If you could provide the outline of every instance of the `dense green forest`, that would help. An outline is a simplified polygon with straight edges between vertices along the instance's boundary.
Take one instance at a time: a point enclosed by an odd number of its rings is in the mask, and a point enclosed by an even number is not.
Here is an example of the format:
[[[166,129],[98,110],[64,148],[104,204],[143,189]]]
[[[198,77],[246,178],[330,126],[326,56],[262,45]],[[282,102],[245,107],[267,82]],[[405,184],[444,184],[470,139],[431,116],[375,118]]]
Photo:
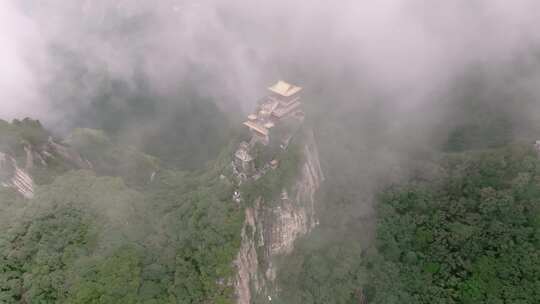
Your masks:
[[[229,281],[233,274],[232,261],[238,251],[243,212],[232,200],[233,183],[220,177],[228,167],[231,150],[225,146],[222,154],[199,171],[178,171],[160,169],[156,159],[128,147],[121,147],[111,142],[103,132],[81,128],[73,133],[66,142],[77,149],[94,164],[95,171],[74,170],[66,165],[63,170],[51,170],[52,180],[43,180],[32,200],[24,200],[7,188],[0,188],[0,268],[0,303],[201,303],[207,301],[214,303],[230,303],[232,299],[232,288]],[[24,123],[4,124],[2,130],[18,140],[29,140],[27,126],[33,126],[35,131],[42,130],[39,123],[24,119]],[[160,170],[154,180],[149,182],[151,170]]]
[[[434,172],[424,172],[406,183],[393,186],[378,194],[376,238],[372,246],[360,246],[367,243],[361,234],[370,228],[361,225],[361,219],[352,219],[345,223],[335,224],[352,206],[345,201],[336,202],[339,211],[327,212],[321,227],[300,241],[294,254],[283,261],[284,269],[279,278],[283,287],[278,303],[358,303],[360,291],[373,303],[538,303],[540,299],[540,188],[540,159],[530,145],[513,144],[498,148],[440,155],[428,169]]]
[[[540,299],[540,206],[538,198],[540,194],[540,162],[535,151],[528,146],[513,145],[499,149],[444,156],[439,163],[442,174],[439,179],[425,183],[415,183],[389,190],[382,194],[378,205],[377,246],[379,253],[369,264],[371,275],[368,291],[374,303],[538,303]]]
[[[2,234],[0,248],[2,267],[0,274],[0,299],[6,303],[24,301],[28,303],[160,303],[166,302],[199,303],[210,300],[216,303],[227,303],[231,297],[231,290],[227,282],[232,274],[231,262],[238,250],[242,213],[230,200],[232,192],[230,185],[218,178],[220,168],[214,168],[203,174],[191,174],[180,172],[166,172],[150,187],[142,192],[129,189],[120,178],[99,177],[88,171],[74,171],[58,177],[52,184],[40,187],[34,200],[27,202],[2,189]]]
[[[371,104],[366,101],[365,112],[370,114],[360,119],[356,108],[350,103],[343,102],[345,110],[324,107],[324,95],[312,100],[318,103],[314,110],[326,108],[324,114],[313,112],[312,116],[325,118],[316,121],[314,127],[317,132],[327,178],[321,190],[318,209],[321,226],[299,241],[292,256],[282,261],[284,267],[278,278],[283,289],[276,303],[358,303],[362,293],[372,303],[537,303],[540,280],[538,252],[539,186],[537,172],[540,161],[532,146],[538,130],[538,124],[523,119],[516,107],[529,107],[537,101],[493,85],[495,76],[475,71],[457,82],[452,93],[445,96],[452,101],[451,111],[445,112],[445,119],[431,124],[431,134],[422,133],[414,122],[402,126],[407,137],[397,137],[385,119],[393,109],[384,108],[384,99]],[[413,134],[422,134],[430,139],[419,140]]]

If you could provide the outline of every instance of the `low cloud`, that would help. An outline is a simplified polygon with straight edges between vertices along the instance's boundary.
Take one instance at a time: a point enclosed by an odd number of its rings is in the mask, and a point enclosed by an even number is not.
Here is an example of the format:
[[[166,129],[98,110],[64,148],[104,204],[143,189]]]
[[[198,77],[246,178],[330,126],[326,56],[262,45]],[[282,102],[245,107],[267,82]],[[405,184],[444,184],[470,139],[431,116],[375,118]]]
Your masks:
[[[99,90],[100,75],[133,83],[138,75],[143,75],[158,94],[168,95],[189,78],[199,94],[212,98],[224,108],[233,105],[249,111],[267,84],[277,78],[286,78],[299,83],[333,88],[336,101],[353,102],[361,87],[364,95],[384,96],[391,107],[409,113],[425,105],[441,102],[441,96],[452,87],[453,82],[473,66],[501,67],[503,72],[518,59],[529,58],[536,62],[534,53],[539,44],[540,3],[532,0],[505,1],[501,0],[456,1],[436,3],[424,0],[342,1],[338,4],[325,1],[272,1],[256,2],[243,0],[219,1],[162,1],[155,3],[134,0],[112,1],[18,1],[8,0],[1,3],[0,81],[2,104],[0,117],[34,116],[56,122],[85,109]],[[80,71],[77,79],[70,78],[73,62]]]

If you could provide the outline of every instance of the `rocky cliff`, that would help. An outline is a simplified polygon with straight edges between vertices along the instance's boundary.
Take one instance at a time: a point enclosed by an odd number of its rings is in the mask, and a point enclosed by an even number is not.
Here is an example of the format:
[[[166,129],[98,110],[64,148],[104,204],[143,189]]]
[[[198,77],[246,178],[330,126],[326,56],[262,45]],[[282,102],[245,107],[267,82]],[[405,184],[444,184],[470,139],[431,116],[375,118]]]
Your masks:
[[[19,193],[26,198],[31,199],[34,195],[34,184],[33,180],[26,171],[20,168],[17,163],[16,159],[4,153],[0,152],[0,185],[4,187],[16,189],[15,190]]]
[[[22,142],[24,153],[20,155],[14,154],[13,156],[7,153],[0,152],[0,185],[4,187],[11,188],[15,190],[25,198],[30,199],[34,197],[34,180],[32,176],[32,171],[37,167],[47,168],[51,162],[63,162],[72,166],[78,169],[91,169],[92,165],[89,161],[84,159],[74,150],[66,146],[57,143],[50,137],[48,141],[43,144],[36,146],[24,141]],[[17,158],[24,159],[24,168],[19,165]]]
[[[279,287],[275,280],[279,268],[276,264],[276,258],[289,254],[294,248],[295,241],[300,237],[308,233],[319,224],[315,210],[315,195],[324,178],[313,133],[309,131],[304,135],[305,139],[302,148],[302,159],[296,180],[284,189],[277,189],[280,195],[272,199],[266,199],[261,196],[256,198],[250,206],[245,209],[245,220],[242,232],[242,240],[240,249],[235,262],[237,269],[237,275],[235,281],[235,288],[238,304],[265,303],[270,303],[273,296],[279,292]]]

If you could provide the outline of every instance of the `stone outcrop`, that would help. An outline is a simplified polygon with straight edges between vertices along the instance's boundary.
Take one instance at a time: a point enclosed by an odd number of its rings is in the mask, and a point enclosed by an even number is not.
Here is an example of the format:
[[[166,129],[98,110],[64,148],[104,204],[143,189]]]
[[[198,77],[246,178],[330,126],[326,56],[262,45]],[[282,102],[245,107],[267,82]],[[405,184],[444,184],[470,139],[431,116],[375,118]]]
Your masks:
[[[238,304],[265,303],[270,303],[273,296],[279,292],[279,288],[275,280],[279,268],[275,262],[276,257],[285,256],[291,253],[294,248],[295,241],[300,237],[307,234],[318,225],[318,221],[315,209],[315,196],[324,178],[321,168],[316,144],[312,132],[307,132],[303,153],[303,160],[296,181],[285,189],[280,189],[281,195],[270,201],[266,201],[261,197],[257,198],[251,207],[246,208],[244,226],[242,230],[242,240],[240,249],[235,262],[237,269],[237,275],[235,281],[235,288]]]
[[[72,149],[66,146],[57,143],[51,138],[50,138],[45,146],[47,151],[50,151],[60,156],[66,161],[70,163],[77,168],[84,169],[92,169],[92,165],[89,161],[82,158],[79,153]]]
[[[15,189],[19,193],[26,198],[30,199],[34,197],[34,183],[32,179],[29,174],[18,166],[16,159],[4,153],[0,152],[0,162],[1,182],[1,186]]]
[[[36,148],[28,143],[24,144],[24,156],[19,154],[18,159],[25,157],[24,167],[20,167],[15,157],[6,153],[0,152],[0,186],[14,189],[24,197],[30,199],[34,197],[34,181],[31,174],[32,170],[36,167],[47,167],[52,160],[55,160],[71,164],[72,167],[79,169],[91,169],[92,165],[89,161],[84,159],[74,150],[68,147],[57,143],[51,137],[47,142]]]

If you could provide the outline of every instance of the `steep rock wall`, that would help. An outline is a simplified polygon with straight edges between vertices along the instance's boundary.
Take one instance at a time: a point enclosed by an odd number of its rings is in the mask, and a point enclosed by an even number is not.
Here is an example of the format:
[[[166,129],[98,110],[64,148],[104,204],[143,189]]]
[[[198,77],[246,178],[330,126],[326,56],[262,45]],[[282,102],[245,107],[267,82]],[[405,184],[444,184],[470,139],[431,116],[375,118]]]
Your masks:
[[[59,160],[71,164],[74,168],[81,169],[91,169],[92,165],[89,161],[84,159],[74,150],[66,146],[54,142],[52,138],[49,138],[48,142],[36,148],[28,143],[24,143],[24,156],[18,155],[20,158],[25,157],[24,167],[21,167],[17,161],[17,155],[13,156],[7,153],[0,152],[0,186],[14,189],[25,198],[30,199],[34,197],[34,190],[35,186],[34,179],[32,175],[32,170],[36,167],[48,167],[51,160]]]
[[[235,288],[238,304],[265,303],[271,303],[272,296],[279,292],[279,286],[275,283],[276,274],[279,270],[275,265],[275,257],[287,255],[292,252],[296,240],[309,232],[319,224],[315,210],[315,195],[324,178],[313,133],[309,130],[305,136],[306,138],[302,153],[303,159],[298,177],[294,183],[285,189],[280,189],[282,195],[270,201],[266,201],[261,197],[257,198],[251,207],[246,208],[244,226],[242,230],[242,240],[240,249],[235,262],[237,269],[237,276],[235,280]]]
[[[18,166],[16,159],[10,156],[0,152],[0,184],[4,187],[13,188],[19,193],[26,198],[31,199],[34,195],[34,183],[32,179],[29,174]]]

